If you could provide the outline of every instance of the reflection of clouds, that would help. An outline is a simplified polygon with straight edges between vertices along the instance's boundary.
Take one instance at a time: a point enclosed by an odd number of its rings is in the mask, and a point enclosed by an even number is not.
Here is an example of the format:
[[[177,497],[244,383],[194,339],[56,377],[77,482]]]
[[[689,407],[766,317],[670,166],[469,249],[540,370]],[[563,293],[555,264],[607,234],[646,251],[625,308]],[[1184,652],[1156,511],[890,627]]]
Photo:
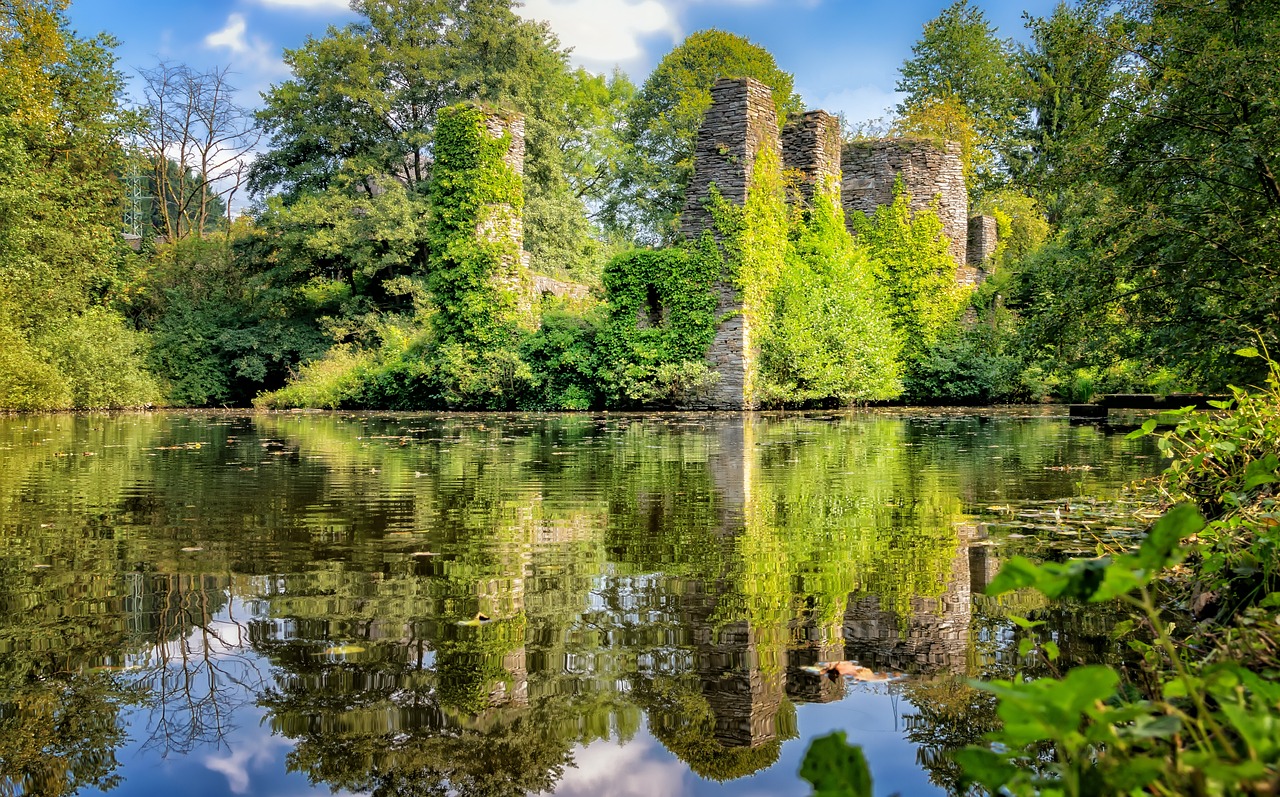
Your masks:
[[[227,777],[229,787],[234,794],[247,794],[250,786],[250,769],[259,770],[274,765],[275,770],[283,769],[283,765],[276,762],[280,753],[291,748],[292,744],[285,739],[268,734],[259,733],[254,735],[243,737],[234,743],[234,748],[225,756],[208,755],[204,759],[204,766]]]
[[[639,737],[624,745],[603,741],[595,742],[575,751],[575,767],[567,768],[554,794],[558,797],[649,797],[653,795],[683,795],[688,793],[685,784],[686,767],[678,761],[672,760],[651,738]]]

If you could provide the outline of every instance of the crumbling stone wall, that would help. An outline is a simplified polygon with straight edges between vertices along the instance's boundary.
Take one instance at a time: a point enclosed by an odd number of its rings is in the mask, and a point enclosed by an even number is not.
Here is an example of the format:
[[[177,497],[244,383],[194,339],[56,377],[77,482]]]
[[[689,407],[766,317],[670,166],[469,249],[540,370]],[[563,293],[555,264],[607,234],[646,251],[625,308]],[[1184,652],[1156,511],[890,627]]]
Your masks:
[[[714,220],[708,205],[713,184],[725,200],[736,205],[745,205],[757,156],[768,149],[777,154],[780,147],[777,116],[771,89],[753,78],[720,79],[712,88],[712,103],[700,128],[696,149],[695,172],[686,195],[686,202],[681,218],[681,231],[687,238],[699,238],[706,230],[715,234]],[[722,319],[707,355],[708,365],[721,376],[707,397],[688,407],[692,409],[750,409],[751,403],[746,390],[751,331],[743,313],[744,305],[738,290],[727,276],[714,286],[718,300],[716,315]]]
[[[834,192],[838,192],[841,175],[841,141],[839,121],[824,110],[808,112],[787,124],[782,131],[781,138],[784,168],[797,174],[799,201],[807,206],[811,202],[818,187],[824,185]]]
[[[966,264],[957,275],[961,284],[976,285],[985,280],[988,261],[995,254],[997,243],[997,222],[994,216],[981,215],[970,218],[968,226],[968,242]]]
[[[928,141],[913,139],[886,139],[872,142],[858,142],[844,146],[842,161],[842,199],[847,218],[856,210],[870,216],[879,206],[892,204],[895,180],[899,175],[912,198],[910,207],[914,211],[929,209],[937,202],[938,213],[943,223],[943,234],[950,240],[950,251],[958,267],[966,265],[968,253],[968,198],[959,144],[950,141],[942,148]]]

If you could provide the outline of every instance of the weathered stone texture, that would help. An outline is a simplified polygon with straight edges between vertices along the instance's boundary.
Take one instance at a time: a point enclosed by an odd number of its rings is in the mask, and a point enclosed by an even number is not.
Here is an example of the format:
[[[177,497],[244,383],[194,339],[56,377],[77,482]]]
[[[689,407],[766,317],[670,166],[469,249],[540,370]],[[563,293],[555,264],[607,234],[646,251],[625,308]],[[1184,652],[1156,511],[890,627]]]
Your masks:
[[[965,267],[958,272],[958,280],[961,284],[976,285],[984,281],[987,275],[986,268],[991,257],[995,254],[997,243],[997,222],[994,216],[980,215],[969,218],[967,255]]]
[[[755,79],[720,79],[712,89],[712,104],[705,115],[696,146],[695,172],[687,193],[686,204],[681,217],[681,231],[688,238],[698,238],[705,230],[715,232],[713,216],[707,206],[713,184],[725,200],[737,206],[745,205],[756,160],[766,150],[780,156],[780,143],[777,116],[771,89]],[[725,279],[714,286],[718,297],[717,316],[724,319],[706,356],[708,365],[721,376],[708,396],[691,404],[689,409],[747,409],[751,400],[745,395],[751,332],[743,313],[743,302],[732,284]]]
[[[943,149],[927,141],[904,139],[888,139],[872,142],[859,142],[845,146],[842,159],[842,195],[846,217],[856,210],[870,216],[879,206],[892,204],[895,178],[901,176],[906,190],[912,195],[911,210],[916,211],[932,208],[937,201],[937,209],[943,224],[943,234],[950,240],[950,251],[958,266],[966,264],[968,231],[968,198],[959,145],[949,141]]]
[[[801,202],[807,206],[812,200],[816,189],[823,184],[838,192],[841,172],[841,140],[839,123],[836,117],[822,110],[808,112],[787,124],[782,131],[781,138],[784,168],[798,172],[799,179],[798,188]]]
[[[780,147],[777,115],[771,89],[758,81],[749,78],[735,79],[722,78],[711,88],[712,102],[700,127],[695,153],[695,172],[686,194],[686,202],[681,218],[681,231],[686,237],[697,238],[704,230],[713,229],[713,219],[706,205],[710,195],[710,186],[715,185],[724,199],[736,205],[745,204],[756,159],[766,149],[778,153]]]

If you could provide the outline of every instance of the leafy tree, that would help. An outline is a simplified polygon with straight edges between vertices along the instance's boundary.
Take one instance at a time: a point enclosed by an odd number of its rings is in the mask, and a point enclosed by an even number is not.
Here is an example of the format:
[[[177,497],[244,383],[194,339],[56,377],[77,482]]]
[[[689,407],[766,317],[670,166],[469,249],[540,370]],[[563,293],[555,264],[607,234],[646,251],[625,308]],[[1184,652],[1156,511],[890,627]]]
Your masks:
[[[870,219],[859,212],[852,216],[858,239],[872,257],[874,273],[887,295],[893,321],[902,341],[902,359],[909,364],[919,359],[958,318],[968,297],[966,291],[956,283],[956,265],[949,252],[949,241],[942,234],[942,224],[936,213],[930,210],[912,213],[910,207],[911,197],[898,184],[893,205],[879,207]]]
[[[760,351],[763,400],[767,403],[793,404],[834,399],[843,404],[892,398],[900,393],[897,329],[892,325],[881,285],[876,280],[866,251],[856,245],[845,228],[843,213],[828,192],[818,191],[808,217],[802,221],[787,251],[787,261],[771,300],[770,325],[763,332]]]
[[[983,147],[1007,161],[1016,147],[1013,133],[1022,112],[1019,100],[1018,76],[1011,59],[1012,44],[1000,39],[982,11],[967,0],[956,0],[926,25],[921,38],[912,48],[913,56],[904,62],[896,89],[908,95],[898,107],[899,115],[906,117],[930,110],[933,103],[955,97],[965,106],[981,137]],[[990,182],[996,179],[988,170],[983,170],[984,181]],[[984,154],[975,158],[980,166],[991,158]]]
[[[1174,367],[1186,382],[1208,389],[1262,377],[1255,364],[1230,355],[1260,334],[1274,346],[1280,300],[1274,254],[1280,246],[1280,104],[1280,70],[1276,70],[1280,22],[1268,7],[1244,1],[1200,3],[1152,0],[1136,5],[1124,25],[1109,25],[1104,43],[1111,48],[1134,47],[1125,72],[1107,78],[1115,84],[1095,125],[1081,124],[1065,143],[1063,163],[1075,163],[1062,214],[1065,230],[1058,245],[1027,274],[1023,287],[1041,343],[1059,338],[1106,364],[1128,359]],[[1095,25],[1090,36],[1104,35]]]
[[[528,204],[526,242],[537,266],[577,269],[590,245],[584,211],[567,176],[562,144],[573,137],[566,120],[574,83],[563,51],[545,24],[524,21],[512,11],[510,0],[356,0],[352,7],[363,19],[284,53],[294,77],[268,90],[260,117],[272,148],[255,162],[250,177],[251,191],[282,190],[286,205],[309,192],[324,191],[338,184],[339,175],[376,194],[378,181],[391,178],[405,185],[415,200],[424,194],[431,172],[437,113],[447,106],[466,100],[511,108],[526,115],[528,153],[525,170]]]
[[[630,154],[621,166],[614,193],[606,202],[601,216],[605,226],[651,242],[671,238],[674,219],[683,206],[685,192],[693,171],[693,160],[698,130],[711,103],[710,89],[718,79],[752,77],[772,88],[780,123],[803,109],[802,99],[793,91],[793,76],[779,69],[771,53],[742,37],[713,29],[694,33],[662,59],[641,88],[630,106],[622,138]]]
[[[896,136],[922,138],[933,142],[941,147],[947,142],[957,142],[962,150],[960,154],[967,183],[971,185],[977,177],[991,166],[992,157],[986,137],[978,129],[978,124],[973,115],[957,95],[948,95],[941,97],[928,97],[905,109],[905,113],[893,123],[890,133]]]
[[[121,108],[122,77],[115,67],[111,38],[78,39],[67,28],[64,2],[13,1],[0,5],[0,338],[6,339],[5,365],[21,369],[0,379],[0,407],[25,409],[142,404],[154,400],[154,387],[140,369],[138,350],[144,343],[126,331],[118,317],[102,309],[116,294],[122,278],[120,245],[122,140],[137,120]]]
[[[1020,136],[1028,145],[1016,166],[1019,178],[1042,199],[1056,215],[1061,201],[1058,197],[1077,173],[1080,160],[1073,152],[1102,123],[1110,99],[1128,80],[1134,23],[1120,13],[1108,13],[1112,5],[1104,0],[1081,0],[1077,4],[1059,3],[1048,18],[1030,17],[1025,21],[1031,43],[1019,46],[1013,59],[1023,78],[1021,86],[1028,105]]]

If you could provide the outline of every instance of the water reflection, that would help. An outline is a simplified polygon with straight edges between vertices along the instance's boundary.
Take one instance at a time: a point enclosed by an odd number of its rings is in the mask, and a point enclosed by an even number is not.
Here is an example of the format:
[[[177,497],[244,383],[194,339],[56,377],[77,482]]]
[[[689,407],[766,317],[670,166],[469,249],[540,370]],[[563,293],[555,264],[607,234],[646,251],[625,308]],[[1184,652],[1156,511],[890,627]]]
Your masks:
[[[872,762],[879,767],[921,767],[944,790],[956,782],[943,751],[981,735],[992,708],[964,679],[1013,666],[1019,633],[1004,619],[1007,605],[979,595],[1009,540],[991,510],[1108,490],[1157,466],[1134,455],[1142,444],[1046,418],[829,416],[415,416],[153,414],[0,418],[0,792],[68,794],[87,788],[145,792],[157,786],[146,762],[188,756],[236,794],[315,786],[378,794],[478,794],[579,793],[605,754],[695,792],[704,788],[668,759],[654,759],[658,745],[707,782],[736,780],[774,767],[787,740],[807,738],[806,708],[880,694],[907,698],[901,725],[913,760]],[[1067,659],[1092,655],[1107,618],[1019,604],[1043,611]],[[805,666],[842,658],[918,676],[896,686],[852,684],[813,673]]]

